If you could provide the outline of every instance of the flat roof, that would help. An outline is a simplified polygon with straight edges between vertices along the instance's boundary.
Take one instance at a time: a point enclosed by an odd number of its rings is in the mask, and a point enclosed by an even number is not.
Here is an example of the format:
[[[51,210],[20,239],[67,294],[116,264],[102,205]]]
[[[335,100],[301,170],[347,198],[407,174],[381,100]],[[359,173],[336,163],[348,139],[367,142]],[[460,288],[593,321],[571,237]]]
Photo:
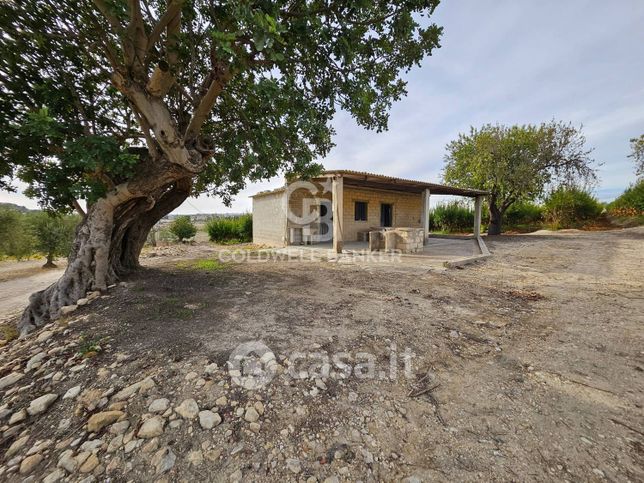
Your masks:
[[[324,172],[319,176],[312,178],[312,180],[318,180],[337,176],[341,176],[343,179],[344,186],[416,193],[422,193],[425,189],[429,189],[431,194],[473,197],[490,194],[487,191],[467,188],[462,188],[410,179],[400,178],[366,172],[350,170],[330,170]],[[276,189],[259,192],[251,197],[256,197],[279,193],[285,191],[285,186]]]

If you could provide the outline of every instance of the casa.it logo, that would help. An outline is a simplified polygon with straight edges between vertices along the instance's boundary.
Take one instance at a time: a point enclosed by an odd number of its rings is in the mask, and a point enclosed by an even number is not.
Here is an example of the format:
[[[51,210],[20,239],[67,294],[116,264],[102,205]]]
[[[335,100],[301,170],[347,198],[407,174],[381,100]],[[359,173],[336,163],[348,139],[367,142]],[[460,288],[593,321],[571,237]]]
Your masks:
[[[262,341],[250,341],[238,345],[231,353],[228,360],[228,368],[229,374],[233,383],[248,390],[256,390],[264,387],[277,375],[279,367],[274,354]]]
[[[296,225],[308,228],[313,242],[323,242],[332,240],[332,204],[330,200],[324,196],[327,193],[331,192],[332,180],[328,178],[318,186],[318,185],[309,181],[297,181],[288,185],[287,194],[289,200],[296,191],[303,190],[309,194],[302,197],[302,216],[298,215],[291,210],[290,202],[287,208],[287,217],[289,221]]]

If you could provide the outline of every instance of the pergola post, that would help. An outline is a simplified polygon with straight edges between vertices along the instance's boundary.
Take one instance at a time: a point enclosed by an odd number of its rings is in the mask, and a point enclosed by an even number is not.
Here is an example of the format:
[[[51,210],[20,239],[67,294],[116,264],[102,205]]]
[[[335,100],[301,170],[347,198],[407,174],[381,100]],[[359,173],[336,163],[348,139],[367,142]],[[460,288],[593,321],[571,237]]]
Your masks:
[[[430,190],[428,189],[423,190],[421,217],[422,215],[422,224],[424,231],[424,243],[426,242],[429,235],[429,221],[430,199]]]
[[[343,245],[343,178],[340,176],[335,176],[332,181],[332,203],[333,225],[333,249],[335,253],[342,253]]]
[[[481,213],[483,196],[476,196],[475,201],[474,225],[474,237],[476,238],[480,237],[481,221]]]

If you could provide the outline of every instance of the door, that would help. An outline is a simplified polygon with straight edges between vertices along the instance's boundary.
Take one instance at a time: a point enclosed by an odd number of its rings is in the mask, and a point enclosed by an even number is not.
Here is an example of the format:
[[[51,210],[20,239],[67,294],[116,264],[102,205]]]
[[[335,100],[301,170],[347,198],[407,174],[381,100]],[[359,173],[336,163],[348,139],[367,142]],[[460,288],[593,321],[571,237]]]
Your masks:
[[[380,223],[382,227],[392,227],[393,221],[393,205],[391,204],[381,203]]]

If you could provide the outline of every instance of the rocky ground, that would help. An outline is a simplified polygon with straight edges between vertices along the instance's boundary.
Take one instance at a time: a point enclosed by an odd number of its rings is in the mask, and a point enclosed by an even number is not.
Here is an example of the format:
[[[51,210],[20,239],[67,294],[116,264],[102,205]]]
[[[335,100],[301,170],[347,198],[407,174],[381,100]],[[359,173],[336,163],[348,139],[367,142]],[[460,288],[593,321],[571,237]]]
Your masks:
[[[277,261],[266,263],[217,263],[211,246],[161,250],[147,261],[150,268],[103,293],[91,293],[63,318],[24,339],[7,342],[0,352],[0,479],[7,481],[386,481],[481,480],[528,481],[642,481],[644,364],[643,229],[609,232],[507,237],[487,241],[495,257],[460,270],[429,270],[413,259],[394,264]],[[236,359],[248,341],[254,341],[252,359]],[[259,366],[266,379],[247,377]]]

